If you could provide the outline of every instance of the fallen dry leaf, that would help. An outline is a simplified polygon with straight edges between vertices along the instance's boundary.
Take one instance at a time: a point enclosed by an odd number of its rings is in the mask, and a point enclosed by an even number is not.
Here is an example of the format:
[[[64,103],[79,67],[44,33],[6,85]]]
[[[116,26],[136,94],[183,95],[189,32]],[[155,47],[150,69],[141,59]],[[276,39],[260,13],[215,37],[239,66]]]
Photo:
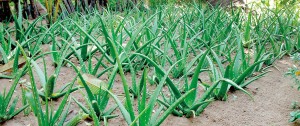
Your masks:
[[[300,75],[300,70],[298,71],[297,72],[296,70],[295,75],[298,76]]]
[[[0,73],[11,73],[13,69],[14,60],[9,61],[6,65],[5,63],[3,66],[0,66]],[[26,62],[25,58],[23,57],[19,57],[18,63],[18,67],[20,68],[24,66]]]
[[[88,74],[84,74],[82,75],[83,79],[87,82],[86,83],[92,92],[94,94],[98,94],[99,92],[99,90],[106,89],[107,89],[107,84],[101,80],[97,78],[92,75]],[[83,86],[83,85],[82,81],[78,78],[78,80],[77,80],[79,85]]]

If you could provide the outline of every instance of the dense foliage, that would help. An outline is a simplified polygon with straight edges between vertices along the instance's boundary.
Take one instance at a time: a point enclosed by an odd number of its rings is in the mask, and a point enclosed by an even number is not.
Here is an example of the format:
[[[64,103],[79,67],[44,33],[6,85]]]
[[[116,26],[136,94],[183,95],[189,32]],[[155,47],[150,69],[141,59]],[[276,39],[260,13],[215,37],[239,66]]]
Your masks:
[[[136,7],[125,9],[121,12],[108,9],[101,11],[92,10],[87,14],[75,13],[63,19],[46,17],[48,19],[54,19],[51,25],[46,25],[42,16],[33,21],[23,20],[20,12],[14,16],[15,25],[0,24],[0,43],[1,61],[4,65],[0,67],[0,77],[14,79],[14,83],[10,88],[8,95],[3,91],[0,96],[5,102],[0,108],[0,121],[3,122],[11,118],[29,106],[37,118],[39,125],[75,125],[82,119],[91,118],[95,125],[106,124],[108,119],[116,117],[113,113],[115,109],[119,109],[124,119],[128,125],[159,125],[171,114],[178,116],[193,117],[200,115],[207,106],[215,100],[227,100],[227,93],[231,90],[239,90],[252,97],[250,93],[243,89],[245,87],[268,73],[268,68],[278,59],[285,55],[292,55],[300,50],[300,20],[298,7],[283,7],[270,9],[266,6],[256,6],[245,10],[241,8],[231,8],[213,7],[206,5],[193,3],[191,4],[176,4],[158,5],[154,8],[147,10]],[[11,102],[13,92],[18,85],[21,77],[29,74],[29,82],[22,85],[22,99],[23,107],[14,112],[16,101]],[[71,67],[76,73],[72,81],[61,86],[57,84],[58,76],[67,67]],[[71,102],[75,102],[82,110],[80,114],[74,117],[70,121],[66,122]],[[85,100],[85,104],[79,101],[71,95],[76,90],[80,91]],[[115,81],[118,76],[121,80],[123,91],[115,92],[114,87],[121,82]],[[100,80],[100,76],[108,76],[108,80]],[[55,71],[47,71],[47,67],[53,67]],[[113,102],[117,106],[109,106],[108,102]],[[124,93],[124,97],[117,97],[120,93]],[[50,56],[52,61],[44,60]],[[6,111],[10,103],[11,109]],[[50,62],[53,66],[46,65]],[[57,106],[53,108],[54,102]],[[61,98],[61,101],[54,101]]]

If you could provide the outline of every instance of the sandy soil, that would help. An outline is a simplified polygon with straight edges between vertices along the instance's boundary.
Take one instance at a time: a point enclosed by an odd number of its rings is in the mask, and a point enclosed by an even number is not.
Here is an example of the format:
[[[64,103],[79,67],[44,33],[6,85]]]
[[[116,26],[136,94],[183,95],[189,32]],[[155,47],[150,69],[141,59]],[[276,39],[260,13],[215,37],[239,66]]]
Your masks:
[[[287,57],[282,60],[277,61],[274,65],[275,67],[270,68],[271,72],[264,77],[252,83],[246,90],[253,94],[254,100],[253,100],[248,96],[239,91],[234,92],[230,94],[227,101],[215,101],[198,117],[190,119],[183,117],[177,117],[170,115],[162,125],[169,126],[196,126],[200,125],[221,126],[267,126],[275,126],[298,125],[298,123],[288,123],[289,113],[292,111],[291,106],[292,101],[300,101],[300,92],[296,88],[292,88],[293,82],[290,78],[282,76],[292,64]],[[29,125],[33,126],[37,126],[37,121],[33,114],[33,113],[25,117],[22,112],[14,118],[0,125],[7,126],[25,126]],[[75,74],[71,68],[64,67],[58,80],[59,85],[69,82],[74,78]],[[127,125],[121,115],[119,117],[109,120],[109,125]],[[114,93],[121,94],[123,89],[118,76],[114,88]],[[80,110],[76,104],[72,102],[71,107],[71,111],[68,117],[71,117],[78,113]],[[0,79],[0,89],[8,88],[12,82],[6,79]],[[81,94],[77,91],[71,95],[76,98],[81,102],[85,102]],[[16,95],[20,96],[20,87],[18,87],[15,94]],[[120,114],[119,109],[113,113]],[[87,122],[82,122],[80,125],[84,126]],[[48,71],[53,71],[54,69],[50,67]],[[105,75],[102,79],[106,79]],[[59,104],[59,100],[58,102],[54,104]]]

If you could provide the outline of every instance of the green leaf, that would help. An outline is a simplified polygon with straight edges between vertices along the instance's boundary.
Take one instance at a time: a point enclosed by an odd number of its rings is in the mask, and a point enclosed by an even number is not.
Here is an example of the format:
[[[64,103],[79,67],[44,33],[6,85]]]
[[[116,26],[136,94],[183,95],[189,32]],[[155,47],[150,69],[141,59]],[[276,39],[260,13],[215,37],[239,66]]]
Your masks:
[[[116,102],[117,104],[120,109],[121,113],[122,113],[124,118],[125,118],[125,120],[129,126],[132,122],[130,115],[126,108],[125,108],[121,102],[114,94],[109,91],[107,91],[113,98]]]
[[[250,66],[239,76],[233,80],[235,83],[240,85],[242,82],[243,81],[244,81],[246,77],[248,77],[251,73],[252,75],[252,73],[257,65],[258,65],[262,62],[267,61],[265,60],[260,60],[262,61],[258,61]]]
[[[221,89],[220,87],[219,91],[217,95],[217,99],[224,100],[226,99],[224,99],[229,88],[228,87],[228,83],[224,81],[222,81],[221,84]],[[232,79],[230,77],[230,75],[232,71],[232,66],[230,65],[228,66],[227,66],[224,76],[224,78]]]
[[[196,89],[197,91],[198,82],[198,78],[202,67],[205,61],[206,56],[209,52],[209,50],[208,50],[204,53],[203,53],[199,60],[199,62],[195,70],[195,72],[192,78],[191,85],[190,83],[189,90],[194,89],[195,89],[191,94],[186,97],[185,102],[190,106],[192,106],[194,103],[197,96],[197,92]]]
[[[173,110],[182,102],[183,102],[185,98],[195,90],[196,89],[192,89],[190,90],[183,95],[182,94],[181,98],[178,99],[166,110],[158,120],[156,124],[154,125],[158,125],[157,126],[161,124],[168,116],[169,115],[170,115]]]

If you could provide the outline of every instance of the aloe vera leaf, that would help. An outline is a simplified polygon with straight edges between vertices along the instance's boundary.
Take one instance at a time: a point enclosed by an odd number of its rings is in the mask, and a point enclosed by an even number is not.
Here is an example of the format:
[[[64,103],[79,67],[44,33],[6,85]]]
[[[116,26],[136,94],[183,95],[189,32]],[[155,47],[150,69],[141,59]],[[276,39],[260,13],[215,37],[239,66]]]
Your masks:
[[[131,54],[133,55],[137,55],[142,57],[148,61],[148,63],[149,63],[155,67],[158,73],[159,72],[163,77],[166,73],[164,70],[148,57],[142,54],[136,53]],[[176,98],[180,98],[181,96],[181,94],[177,87],[176,87],[172,81],[168,76],[166,79],[167,84],[169,85],[173,92]],[[184,102],[181,103],[181,105],[185,106],[183,107],[188,107],[188,105]]]
[[[192,78],[191,85],[190,83],[189,90],[190,90],[194,88],[196,89],[191,93],[191,94],[186,97],[185,101],[190,107],[193,103],[194,104],[197,94],[197,91],[198,79],[200,72],[201,69],[204,63],[206,56],[209,52],[209,50],[208,50],[204,53],[203,53],[199,60],[199,62],[195,70],[195,72]]]
[[[181,98],[178,99],[168,108],[158,120],[156,124],[154,125],[160,125],[167,117],[175,108],[176,107],[182,102],[183,102],[186,97],[191,93],[194,92],[192,91],[196,89],[191,89],[191,90],[187,92],[183,95],[182,94]]]

